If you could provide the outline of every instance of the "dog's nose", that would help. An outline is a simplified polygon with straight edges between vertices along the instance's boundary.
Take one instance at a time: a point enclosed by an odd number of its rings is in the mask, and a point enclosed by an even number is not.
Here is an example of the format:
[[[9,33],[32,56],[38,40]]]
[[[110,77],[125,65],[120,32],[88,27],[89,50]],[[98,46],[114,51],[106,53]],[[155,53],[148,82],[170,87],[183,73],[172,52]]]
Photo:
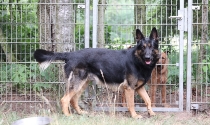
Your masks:
[[[148,53],[146,56],[145,54],[145,59],[150,59],[150,55]]]

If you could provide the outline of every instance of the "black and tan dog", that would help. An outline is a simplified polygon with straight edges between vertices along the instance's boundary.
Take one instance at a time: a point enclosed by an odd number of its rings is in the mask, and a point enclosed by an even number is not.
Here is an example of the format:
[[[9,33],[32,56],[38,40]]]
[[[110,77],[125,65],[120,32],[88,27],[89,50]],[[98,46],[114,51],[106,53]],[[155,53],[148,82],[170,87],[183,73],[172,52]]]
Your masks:
[[[134,96],[135,90],[143,99],[147,107],[148,111],[151,116],[156,114],[152,111],[150,99],[143,85],[150,79],[152,71],[156,64],[159,59],[158,40],[157,38],[158,36],[156,28],[153,28],[149,38],[145,38],[139,29],[136,30],[137,44],[135,47],[129,49],[121,50],[113,50],[98,48],[94,48],[85,49],[73,52],[59,53],[55,53],[41,49],[37,49],[34,54],[35,60],[40,63],[40,68],[44,70],[50,65],[51,61],[56,60],[62,60],[66,62],[64,68],[66,76],[66,83],[67,89],[65,95],[62,97],[61,102],[63,113],[68,116],[70,113],[68,109],[69,104],[80,114],[87,113],[81,109],[78,105],[78,100],[82,93],[88,85],[88,84],[92,79],[96,80],[96,83],[106,84],[108,86],[119,86],[124,89],[127,106],[133,118],[141,118],[142,116],[137,114],[134,108]]]

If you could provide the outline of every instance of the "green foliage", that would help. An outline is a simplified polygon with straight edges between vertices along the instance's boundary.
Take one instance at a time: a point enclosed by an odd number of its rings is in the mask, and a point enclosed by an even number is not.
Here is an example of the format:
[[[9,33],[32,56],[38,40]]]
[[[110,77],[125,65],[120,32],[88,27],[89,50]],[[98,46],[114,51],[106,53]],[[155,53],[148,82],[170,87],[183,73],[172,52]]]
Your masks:
[[[203,77],[202,75],[203,78],[203,81],[206,82],[206,80],[209,84],[210,80],[210,62],[209,64],[210,60],[210,55],[206,55],[206,58],[201,62],[205,64],[202,66],[203,73]]]
[[[122,41],[127,41],[131,42],[128,44],[131,44],[134,39],[133,38],[133,34],[134,26],[126,24],[134,24],[134,11],[133,6],[112,6],[108,5],[105,11],[105,44],[107,44],[110,46],[109,44],[116,44],[116,42],[119,38],[121,42]],[[124,5],[128,4],[132,5],[134,1],[130,0],[124,1],[125,0],[120,0],[118,1],[107,1],[111,3],[107,3],[109,4],[120,4]],[[122,24],[123,25],[118,25],[118,24]],[[119,44],[124,44],[122,43],[121,43]]]
[[[38,41],[39,41],[38,35],[37,10],[37,4],[38,0],[2,0],[0,6],[0,26],[7,41],[7,46],[10,46],[12,51],[16,58],[17,62],[29,62],[33,61],[32,54],[35,49],[39,47]],[[160,35],[161,47],[162,51],[167,51],[171,52],[170,57],[171,64],[176,64],[179,56],[177,49],[169,44],[171,44],[171,38],[175,37],[178,34],[177,29],[177,20],[168,18],[169,16],[176,15],[179,8],[180,0],[176,1],[166,0],[153,0],[151,1],[146,1],[152,6],[147,6],[146,21],[142,24],[148,24],[147,26],[145,35],[150,33],[152,27],[156,26],[159,32],[161,31]],[[1,83],[5,84],[12,81],[12,86],[18,87],[18,90],[28,90],[32,89],[38,91],[54,89],[56,85],[52,84],[43,84],[41,81],[53,82],[58,80],[59,72],[56,66],[51,66],[44,72],[40,73],[36,64],[13,63],[7,64],[0,63],[0,79]],[[105,19],[105,43],[107,48],[116,50],[126,48],[126,45],[132,44],[134,39],[133,34],[134,26],[126,24],[134,24],[134,10],[133,6],[106,6]],[[75,32],[76,50],[84,48],[84,23],[85,17],[84,15],[85,9],[76,9],[76,19]],[[205,59],[201,62],[205,63],[202,68],[205,75],[202,75],[204,81],[210,82],[210,56],[206,55]],[[169,66],[169,80],[173,83],[177,83],[179,79],[179,68],[175,66]],[[200,39],[201,34],[201,25],[193,25],[195,26],[193,31],[194,39]],[[202,17],[202,11],[193,11],[193,22],[202,23],[202,18],[196,18],[198,17]],[[132,0],[125,1],[121,0],[119,1],[106,1],[110,4],[133,4]],[[6,62],[6,57],[3,53],[1,46],[0,48],[1,52],[0,57],[1,61]],[[197,68],[194,64],[192,67],[192,73],[193,77],[196,77]],[[91,47],[92,35],[92,26],[90,26],[90,45]],[[186,83],[186,66],[184,66],[184,83]],[[197,62],[197,56],[192,56],[192,61]],[[161,4],[161,6],[154,6],[151,4]],[[201,0],[196,1],[201,4]],[[192,52],[192,54],[196,54],[198,52]],[[210,21],[210,12],[208,17]],[[210,33],[210,24],[208,29]],[[77,1],[75,2],[81,3],[81,1]],[[29,3],[27,4],[19,4],[21,3]],[[33,82],[32,87],[30,82]],[[186,60],[186,53],[184,57]],[[185,60],[184,64],[187,65]],[[165,4],[169,4],[166,7]],[[169,24],[171,25],[164,25]]]
[[[174,65],[170,65],[169,67],[168,65],[168,83],[171,84],[177,84],[178,87],[179,79],[179,66]],[[183,56],[184,60],[183,73],[183,81],[184,87],[186,87],[187,81],[186,74],[187,76],[187,53],[188,52],[184,51],[184,58]],[[169,53],[168,55],[170,62],[170,64],[174,64],[179,63],[179,54],[178,52],[174,50],[174,52],[173,53]]]
[[[206,55],[204,55],[204,58],[201,63],[198,63],[198,57],[199,55],[197,49],[192,51],[192,64],[193,62],[192,67],[192,79],[197,80],[195,79],[199,76],[201,80],[205,83],[209,83],[210,81],[210,55],[208,55],[210,52],[210,46],[207,47]],[[197,75],[198,71],[198,65],[202,65],[202,67],[201,68],[203,69],[199,69],[200,70],[202,70],[202,74],[198,74]]]
[[[1,77],[1,81],[6,81],[4,82],[8,81],[19,82],[23,83],[26,82],[30,75],[30,71],[29,67],[25,66],[27,65],[19,64],[1,64],[2,69],[0,71]]]
[[[38,91],[46,91],[51,90],[55,91],[57,89],[58,85],[56,84],[44,83],[40,81],[52,82],[60,80],[58,79],[59,77],[59,71],[57,66],[52,64],[44,71],[40,73],[40,71],[36,69],[38,69],[38,67],[35,63],[34,71],[32,71],[32,73],[36,73],[35,78],[37,82],[35,82],[32,86],[32,90],[40,92]],[[40,79],[39,81],[36,79]],[[38,75],[39,73],[40,75],[40,76]]]
[[[117,50],[119,50],[127,48],[128,45],[131,45],[132,41],[131,43],[131,40],[127,40],[123,38],[121,38],[118,34],[117,36],[117,32],[115,32],[114,33],[113,28],[115,26],[107,25],[105,27],[105,48]],[[127,29],[128,31],[131,30],[132,27],[123,28],[119,27],[120,28],[118,28],[120,32],[121,30],[121,34],[125,34],[124,33],[126,34]]]
[[[2,86],[0,92],[4,91],[5,87],[4,87],[8,82],[12,81],[11,88],[14,88],[18,90],[19,91],[30,91],[30,89],[38,91],[45,90],[54,89],[56,88],[56,84],[44,84],[38,81],[46,81],[50,82],[54,81],[58,81],[58,68],[56,67],[50,66],[46,71],[41,73],[41,75],[39,75],[40,73],[38,69],[39,69],[37,65],[33,63],[29,65],[21,64],[1,64],[0,67],[1,67],[0,74],[0,80],[2,84]],[[30,82],[34,82],[37,81],[35,84],[32,84],[32,87]]]
[[[193,35],[192,33],[193,39],[194,40],[200,40],[202,35],[202,27],[204,26],[204,22],[203,22],[204,20],[203,19],[207,16],[203,16],[204,13],[202,9],[204,5],[203,3],[202,5],[203,0],[196,0],[196,1],[194,0],[194,2],[198,3],[197,6],[200,6],[200,10],[195,10],[191,12],[193,12],[192,17],[193,15],[193,19],[192,21],[193,23],[197,23],[195,26],[194,24],[192,28],[193,30]],[[208,19],[206,18],[208,22],[205,23],[208,23],[210,19],[210,12],[209,14],[210,10],[209,3],[208,1],[208,16],[207,14]],[[206,33],[207,35],[210,31],[210,25],[206,24],[208,28],[208,32],[207,30],[208,33]],[[198,25],[201,24],[203,25]]]
[[[75,38],[76,50],[79,50],[84,48],[85,46],[85,26],[83,25],[78,24],[78,26],[76,23],[75,30]],[[92,26],[90,26],[90,30],[89,35],[90,33],[89,39],[90,43],[90,47],[92,47]]]
[[[178,84],[175,86],[178,86],[179,80],[179,67],[178,67],[175,65],[171,66],[168,66],[168,81],[167,79],[169,85],[170,84]],[[177,58],[179,57],[179,53],[178,53],[175,51],[174,53],[170,53],[169,52],[168,57],[170,61],[170,64],[174,64],[179,63],[177,61],[178,59]],[[173,87],[175,87],[174,85]]]
[[[173,66],[174,67],[170,66],[168,68],[169,73],[168,71],[168,81],[170,81],[172,83],[178,83],[179,81],[178,82],[179,78],[179,69],[177,67]]]
[[[37,4],[38,0],[29,0],[19,1],[13,0],[15,1],[4,0],[0,7],[0,24],[1,22],[0,28],[2,29],[4,36],[6,40],[6,44],[11,47],[11,50],[15,56],[17,62],[31,62],[32,60],[31,58],[34,50],[39,47],[38,40],[39,42],[38,34],[37,11]],[[11,88],[20,91],[18,92],[25,91],[35,90],[37,91],[53,89],[56,87],[56,84],[44,84],[40,81],[45,81],[52,82],[58,80],[58,67],[50,67],[44,72],[40,74],[37,64],[31,63],[32,64],[16,63],[5,63],[0,65],[0,74],[1,88],[0,92],[4,91],[7,84],[11,82]],[[6,61],[6,57],[3,53],[2,49],[0,46],[1,53],[0,57],[2,61]],[[22,4],[15,4],[17,3],[24,3]]]
[[[57,91],[56,90],[58,86],[54,84],[45,83],[41,83],[37,82],[32,85],[32,90],[35,91],[40,92],[41,90],[41,92],[49,90]]]
[[[5,3],[0,5],[0,21],[1,25],[0,26],[7,41],[7,46],[10,46],[13,53],[19,53],[15,56],[17,61],[26,61],[30,60],[30,56],[25,54],[28,54],[37,47],[39,45],[34,43],[38,41],[37,33],[38,33],[37,17],[36,19],[37,4],[30,4],[31,2],[35,3],[39,1],[38,0],[34,0],[14,1],[4,0],[3,3]],[[30,3],[28,4],[14,4],[18,2],[23,3]],[[6,4],[6,3],[10,3],[11,4]]]
[[[153,26],[154,28],[154,26],[159,30],[161,30],[161,33],[158,33],[163,36],[160,36],[160,41],[164,41],[163,38],[168,37],[172,37],[177,34],[177,20],[173,19],[169,19],[168,17],[177,15],[178,11],[179,4],[179,0],[178,1],[164,0],[154,0],[152,1],[148,1],[147,4],[168,4],[168,6],[151,6],[147,6],[147,19],[145,23],[148,24],[155,24],[153,25],[148,25],[147,28],[147,34],[149,34]],[[154,25],[156,24],[171,24],[169,25]],[[171,6],[173,5],[178,5],[176,6]]]
[[[109,49],[118,50],[124,49],[128,47],[125,45],[130,45],[130,41],[124,41],[118,38],[114,39],[112,42],[111,40],[112,44],[107,44],[105,47]]]

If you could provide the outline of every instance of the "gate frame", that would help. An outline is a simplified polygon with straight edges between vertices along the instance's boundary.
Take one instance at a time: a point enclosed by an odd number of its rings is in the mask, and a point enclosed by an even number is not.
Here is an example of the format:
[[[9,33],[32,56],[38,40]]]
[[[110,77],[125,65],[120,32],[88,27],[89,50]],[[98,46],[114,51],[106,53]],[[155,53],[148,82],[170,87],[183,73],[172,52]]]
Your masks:
[[[156,107],[152,108],[154,112],[155,111],[172,111],[176,112],[179,111],[183,111],[183,63],[184,65],[183,61],[184,39],[184,31],[186,31],[186,27],[184,28],[183,28],[187,21],[187,17],[186,13],[187,9],[185,8],[184,7],[184,1],[180,0],[180,11],[179,9],[181,15],[178,15],[182,17],[181,18],[177,18],[178,16],[174,16],[178,21],[178,28],[180,32],[179,33],[179,64],[178,62],[179,70],[179,101],[178,108],[172,108],[160,107]],[[98,0],[93,0],[93,36],[92,35],[93,41],[92,48],[96,48],[97,46],[97,34],[98,16]],[[109,111],[114,109],[111,107],[94,107],[92,108],[96,111]],[[128,111],[127,107],[114,107],[115,111]],[[135,107],[135,110],[138,111],[147,111],[146,107]],[[191,0],[187,1],[190,3]],[[188,22],[188,27],[190,27],[189,24]]]
[[[191,70],[192,66],[191,59],[191,49],[192,33],[192,13],[193,15],[192,8],[192,0],[188,0],[188,31],[187,46],[187,90],[186,105],[186,111],[189,112],[191,108],[190,109],[191,105],[191,74],[192,76]]]

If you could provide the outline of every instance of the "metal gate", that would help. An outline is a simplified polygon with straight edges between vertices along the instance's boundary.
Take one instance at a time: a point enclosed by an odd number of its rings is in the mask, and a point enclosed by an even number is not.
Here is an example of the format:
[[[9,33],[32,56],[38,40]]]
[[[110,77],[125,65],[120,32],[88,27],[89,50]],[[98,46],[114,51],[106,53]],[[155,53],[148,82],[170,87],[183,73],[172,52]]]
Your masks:
[[[37,0],[27,0],[23,1],[9,0],[0,0],[0,108],[0,113],[5,112],[10,113],[15,111],[18,114],[29,114],[44,112],[49,109],[59,106],[60,99],[63,95],[64,90],[64,79],[62,70],[63,62],[55,62],[46,71],[41,73],[38,68],[38,66],[34,59],[33,54],[34,50],[40,48],[47,49],[52,51],[55,46],[59,46],[61,45],[72,49],[72,51],[81,49],[89,46],[84,45],[84,41],[89,35],[84,35],[84,31],[87,34],[87,29],[89,33],[89,28],[84,26],[89,26],[89,19],[88,21],[89,14],[85,17],[85,3],[88,9],[89,5],[86,0],[70,1]],[[59,36],[59,38],[54,35],[59,33],[58,28],[67,30],[67,32],[62,33],[66,37]],[[62,16],[67,18],[56,17],[58,11]],[[64,40],[67,44],[65,45]]]
[[[153,108],[154,111],[183,111],[183,81],[184,61],[183,63],[184,55],[183,53],[185,44],[184,37],[184,31],[187,31],[187,9],[184,8],[184,1],[181,0],[179,4],[177,1],[163,2],[159,1],[157,2],[145,1],[145,4],[138,1],[127,1],[123,5],[122,1],[116,2],[111,1],[113,0],[108,0],[103,4],[103,0],[98,5],[98,0],[93,0],[93,41],[92,47],[95,48],[101,46],[100,44],[104,47],[114,49],[119,49],[126,48],[131,45],[135,44],[134,39],[134,33],[136,28],[138,28],[142,31],[145,36],[148,36],[150,31],[153,26],[157,27],[160,39],[160,49],[163,51],[169,51],[168,57],[170,61],[169,60],[168,68],[169,72],[167,84],[167,103],[169,103],[170,107],[163,107],[158,104],[161,104],[159,95],[156,100],[158,100],[155,104],[159,106]],[[147,110],[138,96],[136,96],[135,99],[136,111],[145,111]],[[101,103],[107,103],[106,102],[96,101],[95,110],[113,110],[113,108],[106,105],[102,105]],[[127,108],[115,104],[114,111],[127,111]],[[98,8],[106,9],[104,15],[98,14]],[[104,28],[105,34],[103,40],[100,37],[102,33],[100,31],[101,28]],[[126,17],[121,17],[122,13],[128,13]],[[117,12],[112,15],[108,15],[112,12]],[[105,41],[102,43],[98,43],[98,41]],[[147,86],[149,92],[150,85]],[[160,91],[156,93],[156,94],[160,94]],[[143,15],[145,11],[145,17]],[[127,19],[127,22],[123,21]],[[101,99],[104,97],[98,97]],[[132,16],[129,15],[132,14]],[[146,23],[145,20],[146,17]],[[100,95],[100,93],[97,94]]]
[[[188,111],[202,107],[206,108],[210,102],[210,71],[210,46],[208,36],[208,29],[206,32],[206,25],[210,30],[208,19],[210,12],[203,13],[205,8],[209,7],[208,0],[203,0],[208,3],[197,2],[202,0],[197,0],[193,4],[193,0],[188,0],[187,8],[184,8],[184,0],[179,0],[179,4],[176,0],[117,0],[109,0],[99,3],[99,0],[93,0],[93,7],[91,1],[87,0],[80,0],[74,3],[55,3],[48,1],[44,1],[40,3],[36,0],[33,1],[29,0],[27,2],[21,1],[14,2],[14,1],[5,0],[0,2],[0,61],[0,104],[7,104],[4,109],[8,109],[23,112],[29,113],[33,111],[40,111],[40,108],[46,109],[50,107],[42,97],[46,97],[50,103],[57,105],[64,90],[64,81],[61,66],[56,66],[59,62],[56,63],[44,73],[40,73],[33,57],[33,51],[38,48],[43,44],[44,48],[48,46],[54,47],[55,44],[52,41],[56,40],[54,36],[56,34],[54,29],[56,25],[60,24],[71,25],[75,25],[73,37],[74,50],[90,47],[92,38],[92,48],[103,47],[111,49],[125,49],[131,45],[135,45],[134,34],[136,28],[139,28],[145,36],[149,35],[151,29],[155,26],[158,30],[160,41],[160,49],[164,52],[168,52],[169,63],[168,64],[168,80],[166,84],[167,88],[167,102],[171,107],[162,107],[161,104],[160,90],[157,91],[156,106],[152,109],[155,111],[183,111],[184,107]],[[88,89],[94,89],[93,93],[87,93],[87,101],[94,101],[94,110],[108,110],[113,109],[110,105],[114,105],[115,111],[127,111],[127,108],[121,106],[121,100],[113,101],[115,97],[116,93],[109,92],[112,98],[110,102],[106,100],[107,93],[104,93],[104,89],[97,85],[97,91],[93,83]],[[53,14],[55,5],[60,5],[65,8],[65,5],[74,5],[74,22],[57,22]],[[136,111],[147,111],[140,97],[135,96]],[[45,15],[36,15],[37,7],[43,7]],[[57,45],[61,45],[64,37],[60,37],[60,41],[56,43]],[[45,21],[37,21],[36,18],[45,19]],[[47,13],[52,14],[49,20]],[[204,53],[199,53],[202,47]],[[146,85],[148,91],[151,85]],[[43,32],[38,33],[39,27]],[[199,17],[207,17],[207,19]],[[44,22],[47,20],[52,22]]]
[[[209,111],[210,95],[210,91],[209,87],[210,81],[210,57],[209,59],[210,51],[210,47],[208,31],[210,22],[209,24],[208,20],[209,14],[208,7],[209,9],[209,1],[207,0],[200,1],[195,1],[189,0],[188,3],[188,49],[187,54],[188,52],[187,61],[187,91],[186,110],[189,111],[192,109],[196,109],[194,110],[200,109],[200,111],[204,111],[208,109]]]

